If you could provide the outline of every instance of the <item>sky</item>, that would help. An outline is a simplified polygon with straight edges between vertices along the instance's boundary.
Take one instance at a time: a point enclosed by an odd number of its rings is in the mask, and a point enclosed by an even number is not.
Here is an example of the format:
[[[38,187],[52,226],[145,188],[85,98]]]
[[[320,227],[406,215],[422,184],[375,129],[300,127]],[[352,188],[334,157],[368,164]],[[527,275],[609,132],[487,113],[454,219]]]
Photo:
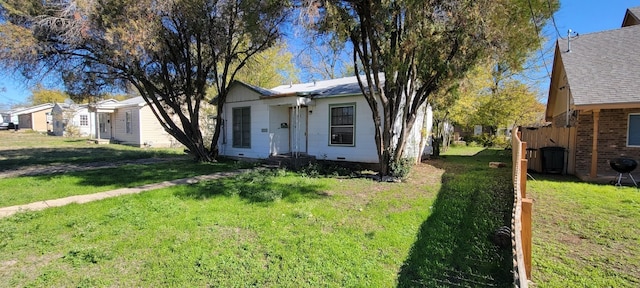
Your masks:
[[[584,34],[620,28],[625,13],[627,8],[640,6],[640,0],[561,0],[560,4],[561,6],[554,16],[555,22],[559,32],[562,37],[567,36],[567,30],[570,29],[580,34]],[[26,84],[23,79],[13,76],[15,74],[10,71],[0,71],[0,110],[21,103],[25,103],[27,99],[31,94],[30,89],[30,84]],[[550,23],[543,29],[543,33],[550,39],[545,52],[547,54],[545,62],[547,69],[543,69],[542,73],[547,74],[546,70],[551,71],[552,55],[547,55],[553,51],[547,48],[552,47],[558,37],[555,27]],[[546,95],[546,90],[548,86],[548,75],[545,80],[541,81],[540,87],[542,95]]]

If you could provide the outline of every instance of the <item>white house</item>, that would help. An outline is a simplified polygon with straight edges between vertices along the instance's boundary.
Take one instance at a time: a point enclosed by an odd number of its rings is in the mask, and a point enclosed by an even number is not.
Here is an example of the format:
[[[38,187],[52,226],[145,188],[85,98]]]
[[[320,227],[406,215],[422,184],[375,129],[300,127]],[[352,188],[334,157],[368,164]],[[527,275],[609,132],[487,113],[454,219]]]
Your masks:
[[[317,82],[279,86],[272,89],[265,89],[237,81],[233,83],[224,106],[222,133],[219,142],[220,154],[225,156],[263,159],[275,155],[310,155],[322,160],[374,163],[378,162],[377,151],[375,143],[375,131],[370,108],[361,92],[356,76]],[[419,159],[425,150],[420,144],[427,144],[428,140],[421,141],[423,135],[431,135],[432,114],[430,106],[425,106],[421,111],[408,139],[405,156]]]
[[[150,108],[141,96],[121,101],[109,102],[96,104],[89,107],[89,111],[94,113],[93,117],[96,124],[96,139],[100,139],[107,140],[112,143],[118,143],[141,147],[174,147],[179,143],[169,134],[162,127]]]

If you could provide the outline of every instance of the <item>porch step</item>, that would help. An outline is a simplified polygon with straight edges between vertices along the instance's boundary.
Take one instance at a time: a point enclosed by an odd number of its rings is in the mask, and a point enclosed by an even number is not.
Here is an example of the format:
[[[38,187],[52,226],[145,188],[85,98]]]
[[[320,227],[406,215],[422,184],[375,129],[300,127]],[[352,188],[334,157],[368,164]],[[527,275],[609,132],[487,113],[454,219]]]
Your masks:
[[[108,139],[93,139],[94,143],[97,144],[110,144],[110,140]]]

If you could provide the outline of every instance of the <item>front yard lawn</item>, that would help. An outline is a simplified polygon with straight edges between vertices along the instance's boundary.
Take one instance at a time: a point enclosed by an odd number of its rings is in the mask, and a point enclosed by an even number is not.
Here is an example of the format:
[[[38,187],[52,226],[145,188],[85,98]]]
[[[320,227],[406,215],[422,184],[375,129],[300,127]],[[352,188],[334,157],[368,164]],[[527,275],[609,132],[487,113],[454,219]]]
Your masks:
[[[529,196],[534,199],[533,214],[533,281],[540,287],[640,287],[640,190],[628,187],[617,188],[612,185],[601,185],[578,182],[576,178],[559,176],[535,175],[536,181],[531,180],[527,182]]]
[[[178,160],[159,164],[131,164],[118,167],[93,170],[33,176],[28,176],[0,179],[0,207],[4,207],[60,198],[76,195],[83,195],[107,191],[121,188],[142,186],[143,185],[184,178],[224,171],[230,171],[240,167],[232,162],[204,163],[197,163],[187,160]]]
[[[33,132],[22,131],[18,132],[6,131],[0,131],[0,138],[2,142],[0,146],[0,172],[36,165],[78,164],[100,162],[109,162],[149,158],[184,157],[183,149],[155,148],[144,149],[123,145],[101,145],[95,144],[86,138],[71,138],[55,136],[49,136]]]
[[[508,192],[509,169],[488,169],[488,160],[505,159],[502,151],[491,150],[475,156],[452,156],[416,166],[406,183],[381,183],[363,179],[315,178],[283,171],[257,172],[227,179],[169,188],[88,203],[19,214],[0,220],[0,282],[10,286],[58,287],[63,286],[102,286],[247,287],[422,287],[447,286],[451,283],[488,283],[497,287],[511,287],[510,249],[500,250],[490,243],[489,234],[506,221],[504,213],[510,215]],[[508,184],[500,184],[503,176]]]

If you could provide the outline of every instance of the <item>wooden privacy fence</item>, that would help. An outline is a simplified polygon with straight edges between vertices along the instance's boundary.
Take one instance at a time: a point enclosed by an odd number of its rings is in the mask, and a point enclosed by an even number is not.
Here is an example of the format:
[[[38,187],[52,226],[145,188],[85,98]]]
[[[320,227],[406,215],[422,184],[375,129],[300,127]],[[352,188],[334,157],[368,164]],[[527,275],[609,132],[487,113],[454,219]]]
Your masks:
[[[543,172],[541,150],[539,149],[546,147],[560,147],[565,148],[565,153],[564,164],[565,170],[562,174],[575,174],[575,156],[576,136],[576,127],[556,127],[548,126],[546,127],[534,127],[520,128],[521,136],[520,140],[527,143],[526,156],[528,160],[527,169],[538,172]]]
[[[517,128],[514,128],[512,134],[512,178],[514,186],[514,205],[512,215],[511,231],[512,236],[514,285],[516,287],[528,287],[528,279],[531,279],[532,259],[531,260],[532,238],[532,200],[526,197],[526,187],[528,160],[526,159],[527,143],[520,140],[521,135]]]

